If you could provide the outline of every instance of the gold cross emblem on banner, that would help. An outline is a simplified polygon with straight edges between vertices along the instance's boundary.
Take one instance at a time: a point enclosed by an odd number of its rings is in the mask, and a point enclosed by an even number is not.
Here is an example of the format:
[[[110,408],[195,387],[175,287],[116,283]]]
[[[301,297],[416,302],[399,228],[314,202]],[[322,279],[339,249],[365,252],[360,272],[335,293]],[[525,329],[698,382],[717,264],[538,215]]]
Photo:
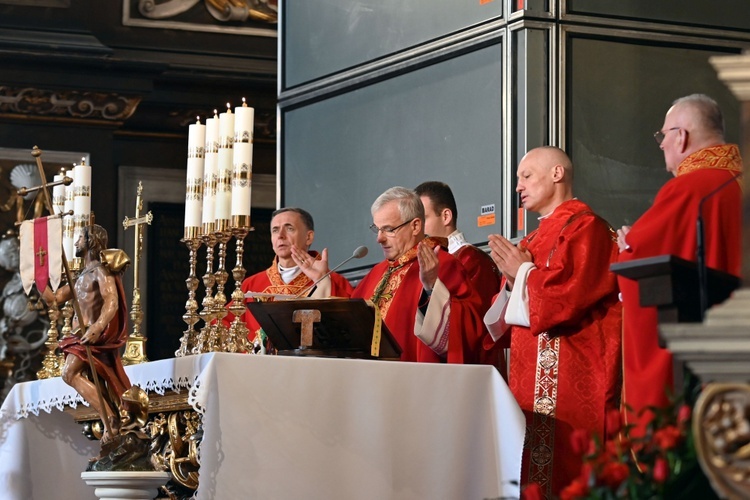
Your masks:
[[[44,266],[44,258],[47,254],[47,253],[41,244],[38,251],[35,255],[37,255],[39,259],[39,266]]]

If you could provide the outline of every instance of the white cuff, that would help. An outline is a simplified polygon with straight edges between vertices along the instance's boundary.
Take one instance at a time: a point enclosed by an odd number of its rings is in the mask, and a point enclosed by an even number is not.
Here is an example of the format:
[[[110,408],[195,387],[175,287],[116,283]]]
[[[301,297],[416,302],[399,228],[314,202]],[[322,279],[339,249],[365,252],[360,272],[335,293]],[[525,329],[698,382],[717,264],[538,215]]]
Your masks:
[[[505,322],[510,325],[514,325],[530,327],[530,317],[529,313],[527,279],[531,271],[536,269],[535,265],[530,262],[525,262],[519,267],[514,285],[509,298],[504,318]]]

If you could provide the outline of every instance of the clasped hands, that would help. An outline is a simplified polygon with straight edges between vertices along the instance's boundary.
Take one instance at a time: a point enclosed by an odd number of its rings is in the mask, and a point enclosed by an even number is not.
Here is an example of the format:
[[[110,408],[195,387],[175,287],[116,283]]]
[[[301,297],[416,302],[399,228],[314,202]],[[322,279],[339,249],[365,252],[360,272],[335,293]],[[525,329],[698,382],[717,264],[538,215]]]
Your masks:
[[[523,263],[533,261],[532,254],[525,248],[515,245],[506,238],[497,234],[492,234],[488,236],[490,250],[490,256],[505,277],[510,289],[512,287],[520,267]]]

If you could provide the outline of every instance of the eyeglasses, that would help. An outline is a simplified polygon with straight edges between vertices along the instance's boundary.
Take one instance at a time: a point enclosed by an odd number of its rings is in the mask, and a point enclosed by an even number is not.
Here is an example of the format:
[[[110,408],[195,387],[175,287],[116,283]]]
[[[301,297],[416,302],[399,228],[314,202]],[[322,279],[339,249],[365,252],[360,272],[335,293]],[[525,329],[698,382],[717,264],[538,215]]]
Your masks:
[[[369,226],[370,229],[373,233],[378,234],[381,232],[383,233],[388,237],[392,237],[396,235],[396,231],[401,228],[413,221],[415,219],[411,219],[395,227],[391,228],[387,226],[382,228],[377,227],[374,223]]]
[[[667,132],[663,132],[659,130],[653,133],[654,138],[658,145],[661,145],[666,135],[669,131],[678,130],[682,128],[680,127],[675,127],[668,129]]]

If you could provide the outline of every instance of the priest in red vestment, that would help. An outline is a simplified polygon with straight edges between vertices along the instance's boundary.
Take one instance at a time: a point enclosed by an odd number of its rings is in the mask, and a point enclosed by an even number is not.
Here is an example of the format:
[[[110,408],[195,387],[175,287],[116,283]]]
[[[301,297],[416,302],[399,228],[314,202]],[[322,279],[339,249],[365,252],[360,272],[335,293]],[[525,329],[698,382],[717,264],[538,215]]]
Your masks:
[[[696,261],[696,222],[700,207],[704,221],[705,261],[708,267],[739,276],[741,269],[741,219],[742,195],[739,179],[733,181],[743,170],[738,146],[725,143],[723,119],[719,108],[714,100],[704,95],[696,94],[676,100],[666,115],[662,129],[655,133],[655,137],[664,153],[667,170],[675,176],[660,189],[651,207],[630,227],[625,226],[618,231],[619,262],[668,254]],[[673,362],[671,352],[658,346],[658,324],[656,307],[640,307],[638,282],[620,276],[619,280],[624,310],[624,375],[623,402],[632,409],[627,418],[638,423],[641,428],[650,417],[650,412],[640,412],[650,406],[662,407],[668,403],[667,395],[682,389],[673,387]]]
[[[470,282],[462,265],[439,245],[438,241],[424,235],[424,208],[418,195],[412,190],[402,187],[393,187],[381,194],[372,205],[373,224],[370,226],[383,250],[385,260],[374,266],[353,291],[352,297],[370,300],[378,307],[383,320],[402,349],[401,361],[462,363],[475,362],[482,331],[481,300]],[[325,257],[322,261],[326,266],[316,266],[321,276],[328,269]],[[320,286],[321,295],[325,297],[325,289]],[[324,279],[320,284],[326,286],[328,280]],[[300,261],[303,268],[308,264]]]
[[[519,163],[517,191],[526,210],[541,214],[539,228],[526,236],[517,247],[500,235],[489,235],[491,256],[504,276],[503,289],[484,318],[491,335],[483,342],[486,349],[510,333],[510,363],[509,386],[527,419],[527,433],[523,459],[522,484],[538,483],[547,498],[555,496],[580,473],[581,461],[571,448],[571,433],[578,428],[606,437],[606,413],[619,408],[621,372],[621,308],[619,304],[615,277],[608,269],[617,256],[614,230],[588,206],[572,196],[572,163],[563,151],[554,147],[541,147],[528,152]]]
[[[446,238],[448,251],[463,265],[473,286],[474,286],[482,301],[480,312],[483,316],[492,304],[492,300],[499,291],[501,277],[497,267],[488,254],[468,242],[461,231],[457,227],[458,211],[456,201],[450,186],[442,182],[427,181],[414,188],[425,208],[425,233],[430,236]],[[506,379],[507,371],[504,349],[510,346],[498,341],[497,348],[487,351],[480,349],[480,363],[494,365]],[[482,336],[487,332],[485,327]]]
[[[314,239],[314,222],[312,216],[302,208],[288,207],[273,212],[271,222],[271,242],[276,255],[270,267],[245,279],[240,287],[244,293],[252,292],[277,295],[295,295],[302,293],[306,297],[313,291],[312,286],[314,279],[307,275],[295,262],[291,253],[296,250],[313,260],[322,258],[317,252],[308,250]],[[257,341],[262,345],[266,344],[265,334],[257,321],[249,311],[245,310],[242,317],[249,330],[248,338],[252,342]],[[331,274],[332,296],[347,297],[351,294],[352,288],[347,279],[336,273]],[[235,317],[229,312],[223,320],[228,327]],[[322,257],[327,258],[327,252],[324,248]],[[247,298],[248,302],[255,299]]]

